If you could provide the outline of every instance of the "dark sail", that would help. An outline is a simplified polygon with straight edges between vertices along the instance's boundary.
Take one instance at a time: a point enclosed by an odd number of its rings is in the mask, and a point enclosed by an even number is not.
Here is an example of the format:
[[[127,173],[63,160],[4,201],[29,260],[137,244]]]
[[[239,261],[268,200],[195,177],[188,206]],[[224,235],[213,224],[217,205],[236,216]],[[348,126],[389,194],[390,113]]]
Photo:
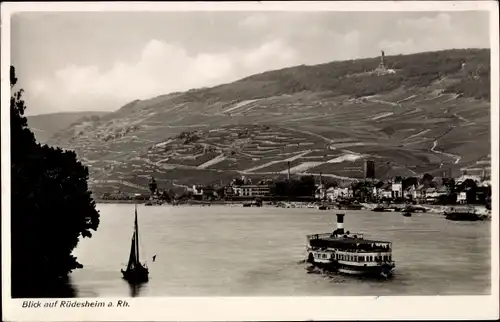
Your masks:
[[[131,249],[128,263],[127,267],[127,271],[132,270],[136,267],[137,260],[136,255],[135,248],[136,250],[136,237],[135,232],[132,238]]]
[[[139,234],[138,229],[137,212],[137,205],[135,205],[135,217],[134,228],[135,232],[136,254],[136,260],[138,264],[139,262]]]

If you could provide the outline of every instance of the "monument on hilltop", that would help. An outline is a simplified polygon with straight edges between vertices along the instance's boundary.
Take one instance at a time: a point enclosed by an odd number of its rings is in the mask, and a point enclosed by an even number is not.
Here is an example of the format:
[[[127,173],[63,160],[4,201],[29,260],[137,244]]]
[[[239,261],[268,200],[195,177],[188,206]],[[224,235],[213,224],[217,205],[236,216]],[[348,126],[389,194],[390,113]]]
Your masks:
[[[385,54],[384,50],[381,50],[381,52],[380,61],[378,66],[375,70],[378,76],[379,75],[391,74],[395,74],[396,71],[393,69],[388,69],[386,65],[385,58]]]

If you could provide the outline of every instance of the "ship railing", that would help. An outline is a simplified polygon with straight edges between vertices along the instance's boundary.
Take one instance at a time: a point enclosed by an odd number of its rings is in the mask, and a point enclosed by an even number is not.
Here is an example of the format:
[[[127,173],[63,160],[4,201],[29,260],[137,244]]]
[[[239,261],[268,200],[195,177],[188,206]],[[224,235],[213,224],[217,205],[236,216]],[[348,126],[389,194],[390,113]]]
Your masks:
[[[392,253],[392,249],[390,248],[368,248],[364,249],[343,249],[340,251],[338,252],[351,253]]]
[[[330,233],[320,233],[322,234],[317,234],[307,235],[307,237],[309,240],[314,239],[319,239],[330,238],[332,234]]]
[[[338,235],[331,233],[322,233],[318,234],[307,235],[307,240],[316,239],[324,239],[334,237],[339,237],[346,236],[346,238],[352,238],[363,239],[364,237],[365,236],[361,233],[354,233],[336,234]]]

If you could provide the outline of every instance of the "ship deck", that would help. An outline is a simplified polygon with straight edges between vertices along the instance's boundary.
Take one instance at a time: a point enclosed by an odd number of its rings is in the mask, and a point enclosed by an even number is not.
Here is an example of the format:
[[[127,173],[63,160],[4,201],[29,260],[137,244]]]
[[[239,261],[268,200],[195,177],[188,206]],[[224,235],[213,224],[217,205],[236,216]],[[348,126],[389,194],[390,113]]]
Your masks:
[[[329,232],[328,234],[324,234],[308,235],[309,243],[311,247],[329,247],[343,249],[347,250],[370,251],[377,251],[375,252],[384,251],[391,251],[392,242],[377,240],[371,240],[367,239],[350,237],[333,236]]]

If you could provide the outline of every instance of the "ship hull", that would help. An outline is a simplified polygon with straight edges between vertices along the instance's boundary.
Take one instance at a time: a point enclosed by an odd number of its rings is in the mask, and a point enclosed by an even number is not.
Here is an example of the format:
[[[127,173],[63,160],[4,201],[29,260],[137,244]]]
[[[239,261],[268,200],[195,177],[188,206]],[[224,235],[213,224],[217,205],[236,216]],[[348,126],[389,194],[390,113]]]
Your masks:
[[[480,221],[484,219],[478,215],[474,213],[448,213],[445,218],[448,220],[457,221]]]
[[[130,283],[143,283],[148,281],[149,277],[149,273],[146,269],[138,270],[124,270],[122,269],[121,271],[124,279],[128,281]]]
[[[356,266],[340,265],[333,263],[318,263],[309,263],[312,265],[330,272],[333,272],[345,275],[364,277],[384,278],[388,278],[393,276],[393,268],[389,265],[376,266],[362,269]]]
[[[351,265],[345,262],[340,263],[337,261],[331,261],[327,260],[323,261],[315,261],[311,253],[310,254],[306,262],[314,266],[327,271],[339,273],[345,275],[369,277],[380,278],[389,278],[393,276],[393,270],[395,266],[394,262],[388,262],[375,265],[364,266],[358,265]]]

